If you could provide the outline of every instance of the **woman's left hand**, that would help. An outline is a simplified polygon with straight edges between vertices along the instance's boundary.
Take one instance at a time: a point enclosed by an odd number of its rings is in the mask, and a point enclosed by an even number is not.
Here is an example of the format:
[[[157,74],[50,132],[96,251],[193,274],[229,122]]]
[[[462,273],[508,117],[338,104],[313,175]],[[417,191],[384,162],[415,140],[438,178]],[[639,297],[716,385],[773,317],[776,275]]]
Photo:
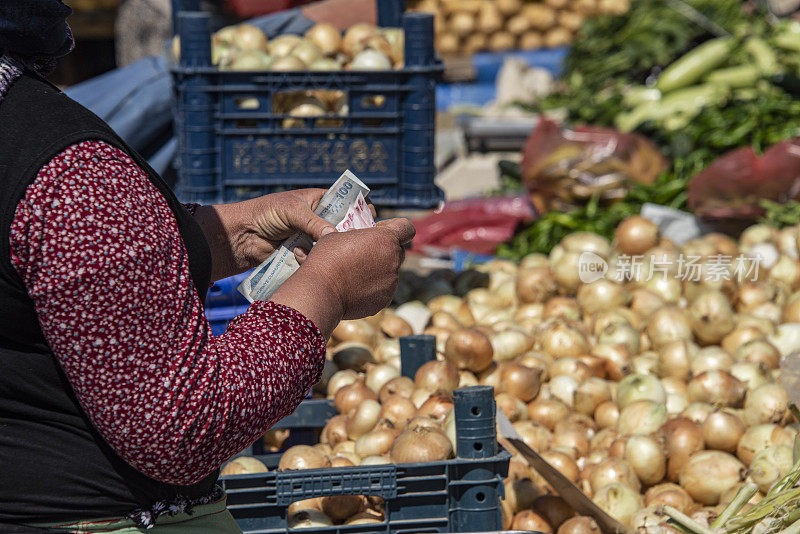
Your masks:
[[[202,206],[196,211],[195,217],[202,227],[211,247],[213,259],[212,278],[216,280],[245,271],[261,263],[287,238],[298,232],[306,233],[316,241],[322,236],[336,230],[331,224],[316,215],[314,211],[326,191],[322,189],[299,189],[264,196],[234,204]],[[303,262],[307,251],[294,250],[299,262]],[[375,216],[374,207],[369,206]]]

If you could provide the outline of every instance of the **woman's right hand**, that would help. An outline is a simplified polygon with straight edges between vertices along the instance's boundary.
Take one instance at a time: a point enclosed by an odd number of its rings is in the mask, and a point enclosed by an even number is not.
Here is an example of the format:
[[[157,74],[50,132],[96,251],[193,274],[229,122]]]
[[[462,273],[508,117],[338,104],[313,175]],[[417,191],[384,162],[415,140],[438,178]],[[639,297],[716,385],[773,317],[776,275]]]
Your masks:
[[[325,288],[333,292],[341,303],[344,319],[355,319],[373,315],[389,304],[397,287],[399,270],[405,255],[403,245],[411,241],[415,234],[414,225],[407,219],[397,218],[378,222],[375,227],[325,235],[317,242],[304,262],[302,268],[313,272],[324,281]]]
[[[411,241],[416,231],[410,220],[398,218],[378,222],[376,227],[327,234],[319,239],[296,272],[277,289],[270,300],[293,308],[303,314],[314,323],[325,337],[329,337],[333,329],[341,319],[355,319],[373,315],[389,304],[397,287],[399,270],[404,257],[403,245]]]

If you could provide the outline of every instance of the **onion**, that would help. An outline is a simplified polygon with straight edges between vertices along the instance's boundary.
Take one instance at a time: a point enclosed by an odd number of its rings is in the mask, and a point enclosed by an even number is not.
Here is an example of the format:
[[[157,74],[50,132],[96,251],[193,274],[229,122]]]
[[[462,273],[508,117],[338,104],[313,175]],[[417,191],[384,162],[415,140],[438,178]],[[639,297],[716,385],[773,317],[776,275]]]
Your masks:
[[[581,429],[572,427],[572,428],[557,429],[553,435],[552,448],[559,449],[571,452],[571,457],[578,458],[584,456],[589,453],[590,447],[586,432]]]
[[[587,315],[586,320],[590,322],[592,330],[595,335],[599,335],[606,327],[612,324],[631,324],[628,316],[623,312],[624,308],[617,308],[615,309],[601,311],[592,315]]]
[[[551,269],[555,279],[560,289],[563,294],[575,294],[581,283],[579,273],[581,252],[567,251],[560,255],[557,260],[551,263]]]
[[[546,385],[549,391],[552,396],[566,405],[570,408],[572,408],[574,404],[574,395],[579,384],[577,380],[571,376],[561,375],[552,378]]]
[[[262,439],[265,449],[269,452],[276,452],[283,448],[284,443],[288,438],[290,434],[289,429],[270,429],[263,435]]]
[[[399,376],[388,381],[381,389],[379,393],[379,398],[382,403],[386,401],[389,397],[397,395],[406,398],[410,398],[415,388],[414,382],[409,377]]]
[[[667,479],[674,482],[678,481],[682,469],[692,454],[703,449],[704,445],[702,430],[694,421],[684,417],[677,417],[666,422],[658,431],[658,438],[664,442],[667,461]]]
[[[765,339],[756,339],[747,342],[737,348],[734,354],[735,359],[741,361],[764,365],[766,368],[774,370],[779,368],[780,362],[780,353],[777,348]]]
[[[521,420],[527,419],[527,407],[522,401],[507,393],[498,393],[495,397],[498,409],[501,409],[506,416],[512,423]]]
[[[416,387],[432,391],[439,390],[443,390],[451,393],[458,387],[459,381],[459,370],[450,361],[430,361],[421,366],[416,372],[414,382]]]
[[[516,513],[523,510],[532,508],[534,500],[542,494],[542,493],[530,479],[515,480],[507,479],[504,481],[505,497],[502,501],[508,506],[512,513]]]
[[[628,462],[622,459],[613,457],[609,457],[596,464],[592,469],[589,478],[589,482],[592,489],[595,493],[608,484],[617,483],[623,484],[632,489],[639,491],[641,486],[638,478],[634,470]]]
[[[395,428],[400,429],[404,428],[410,420],[414,418],[417,408],[409,399],[398,395],[386,397],[382,402],[379,418],[389,420]]]
[[[340,369],[350,369],[359,372],[365,372],[367,363],[374,363],[374,359],[372,351],[368,345],[358,342],[345,342],[337,346],[334,350],[332,355],[332,359]]]
[[[778,260],[769,271],[768,280],[772,281],[781,282],[792,288],[796,288],[797,284],[800,279],[800,265],[796,259],[785,255],[781,255]]]
[[[516,280],[516,292],[519,299],[522,303],[543,303],[552,297],[557,293],[557,286],[556,281],[549,267],[543,266],[529,268],[521,268],[518,273]]]
[[[296,501],[289,505],[287,511],[290,516],[297,512],[310,509],[317,510],[321,510],[321,496],[316,498],[307,499],[299,501]]]
[[[267,38],[263,32],[257,27],[250,24],[240,24],[235,27],[235,32],[233,33],[232,44],[241,50],[246,51],[257,51],[267,52],[268,48]]]
[[[354,448],[354,452],[359,456],[363,458],[370,456],[379,456],[389,452],[393,442],[398,434],[396,431],[385,429],[368,431],[356,440]]]
[[[398,338],[413,335],[414,331],[411,325],[404,319],[396,314],[385,309],[379,324],[379,326],[381,331],[387,336],[391,338]]]
[[[623,345],[633,354],[639,353],[640,347],[640,334],[635,328],[628,324],[620,323],[615,323],[607,326],[598,336],[598,343],[603,344],[608,344]]]
[[[500,372],[504,364],[497,364],[493,362],[482,372],[477,374],[477,377],[481,385],[487,385],[492,386],[495,390],[499,390],[500,384],[499,385],[500,376]]]
[[[594,495],[593,500],[598,506],[615,519],[626,525],[629,524],[634,514],[643,507],[643,501],[638,492],[623,484],[616,483],[603,486]]]
[[[342,43],[342,37],[338,29],[330,23],[318,23],[306,32],[305,37],[319,48],[325,56],[331,56],[338,52]]]
[[[605,279],[600,279],[580,287],[577,294],[577,302],[586,314],[590,314],[598,312],[611,307],[624,306],[628,304],[632,298],[629,292],[621,285]]]
[[[429,396],[429,397],[417,410],[416,416],[423,417],[427,417],[439,422],[443,423],[447,416],[454,408],[454,406],[451,393],[442,390],[438,390]]]
[[[694,506],[693,498],[680,486],[676,484],[667,482],[659,484],[648,489],[645,495],[645,503],[647,507],[668,505],[673,507],[684,513],[688,513]]]
[[[645,434],[649,434],[659,429],[667,420],[667,413],[664,404],[649,400],[639,400],[631,403],[621,410],[617,427],[617,431],[622,435]]]
[[[557,320],[545,324],[540,336],[541,347],[544,352],[555,358],[568,357],[576,357],[589,352],[590,348],[588,340],[581,330],[561,320]]]
[[[524,402],[528,402],[535,398],[539,391],[540,385],[540,372],[520,364],[516,363],[506,363],[501,367],[500,374],[500,391],[508,393]]]
[[[594,347],[593,355],[603,358],[606,375],[612,380],[618,381],[629,375],[633,372],[632,361],[629,349],[622,345],[609,345],[599,344]]]
[[[656,274],[644,282],[644,288],[651,291],[660,297],[664,302],[672,304],[677,304],[680,300],[682,292],[681,282],[676,278],[667,274]]]
[[[227,463],[221,471],[219,475],[226,476],[231,475],[264,473],[270,470],[259,460],[252,457],[240,456]]]
[[[688,405],[683,411],[681,415],[691,420],[700,426],[714,410],[713,406],[704,402],[696,402]]]
[[[658,243],[660,236],[659,230],[657,225],[641,216],[634,216],[626,219],[619,224],[615,232],[615,243],[617,247],[623,254],[632,255],[641,255],[654,247]]]
[[[791,353],[800,350],[800,323],[786,323],[778,325],[776,333],[768,336],[767,340],[780,351],[781,356],[786,356]]]
[[[767,320],[774,324],[780,323],[782,312],[780,305],[770,302],[761,305],[750,313],[753,315]]]
[[[305,509],[289,515],[287,522],[288,529],[301,529],[312,528],[333,527],[333,522],[322,511],[314,509]]]
[[[764,338],[764,334],[758,329],[752,326],[747,326],[736,328],[722,339],[721,345],[724,350],[731,354],[734,354],[738,348],[747,343],[754,340],[759,340]]]
[[[612,444],[619,436],[613,428],[603,428],[592,437],[590,441],[590,449],[592,452],[603,451],[603,452],[607,451]]]
[[[335,456],[331,458],[331,467],[335,468],[344,467],[350,467],[356,465],[351,459],[340,456]]]
[[[754,315],[750,313],[740,313],[737,324],[742,327],[747,326],[752,326],[762,331],[766,336],[770,336],[776,332],[776,325],[771,321]]]
[[[696,376],[706,371],[718,370],[729,371],[735,361],[731,355],[718,346],[710,346],[702,349],[691,359],[691,375]]]
[[[666,401],[666,394],[660,382],[655,376],[642,374],[635,374],[625,378],[617,385],[617,404],[621,410],[636,401],[647,400],[662,404]]]
[[[367,364],[365,384],[371,390],[376,393],[380,392],[381,388],[392,379],[397,378],[400,374],[399,369],[389,364]]]
[[[600,404],[611,399],[611,394],[609,386],[607,382],[600,378],[591,377],[579,384],[574,393],[574,409],[580,413],[591,416]]]
[[[540,397],[528,404],[528,418],[533,422],[545,426],[550,430],[554,429],[557,422],[565,418],[569,413],[569,407],[560,401],[555,399],[544,399]]]
[[[541,516],[555,529],[559,528],[565,521],[575,516],[573,509],[560,497],[556,495],[543,495],[535,499],[532,505],[532,509]]]
[[[694,500],[706,505],[717,505],[722,494],[733,486],[744,479],[746,472],[746,467],[733,455],[720,451],[699,451],[692,454],[680,472],[680,484]]]
[[[744,422],[749,426],[766,423],[779,423],[785,418],[787,414],[789,399],[786,391],[782,386],[772,383],[767,383],[749,391],[746,396],[744,407]]]
[[[421,427],[437,429],[442,430],[442,425],[437,421],[433,419],[426,417],[416,416],[410,420],[406,426],[406,430],[412,430],[416,428]]]
[[[485,335],[474,329],[470,328],[456,331],[449,337],[445,349],[445,358],[454,364],[458,369],[463,370],[463,369],[478,373],[486,369],[492,362],[493,354],[493,350],[491,342]]]
[[[696,337],[704,343],[719,343],[726,335],[732,331],[735,325],[734,318],[734,313],[727,298],[721,292],[714,290],[708,290],[699,295],[692,303],[689,309],[692,329]]]
[[[656,349],[659,349],[671,341],[692,339],[692,332],[689,320],[684,312],[680,308],[673,306],[667,306],[658,310],[650,317],[646,329],[648,335]]]
[[[619,420],[620,414],[619,409],[614,401],[609,400],[602,403],[596,408],[594,415],[595,420],[597,423],[599,428],[616,428]]]
[[[334,521],[342,521],[359,512],[363,505],[363,501],[361,497],[357,495],[337,495],[331,496],[323,497],[321,501],[322,511]]]
[[[731,453],[735,452],[739,441],[746,431],[746,426],[737,416],[723,411],[715,411],[709,415],[702,424],[702,430],[706,448],[715,450],[719,450]]]
[[[688,402],[702,402],[734,407],[741,405],[746,391],[744,384],[728,372],[719,370],[704,371],[696,376],[689,382],[687,390]]]
[[[349,65],[349,69],[358,71],[379,70],[391,70],[392,64],[388,56],[382,52],[370,48],[359,52],[353,59]]]
[[[793,458],[792,447],[785,445],[776,445],[760,451],[753,459],[749,467],[749,474],[755,484],[757,484],[761,492],[766,493],[770,490],[771,486],[791,471],[793,464]]]
[[[347,415],[340,414],[332,417],[326,424],[321,433],[321,442],[334,446],[344,441],[348,440],[346,425]]]
[[[373,356],[376,361],[380,363],[386,363],[394,357],[400,357],[400,352],[399,339],[383,339],[377,346],[374,352]]]
[[[360,403],[348,414],[346,424],[347,433],[350,440],[355,440],[372,430],[375,426],[380,418],[381,410],[381,405],[376,400],[366,399]]]
[[[564,453],[552,450],[541,453],[541,456],[552,466],[572,482],[577,484],[580,478],[580,470],[576,462],[568,455]]]
[[[614,440],[609,447],[608,451],[608,455],[615,458],[622,459],[624,456],[625,449],[627,444],[628,438],[627,436],[621,436]]]
[[[378,335],[374,326],[364,319],[356,320],[343,320],[338,324],[332,333],[332,338],[338,342],[355,341],[366,345],[370,348],[376,344]]]
[[[413,429],[407,429],[396,438],[391,448],[390,455],[393,462],[399,463],[428,462],[445,460],[452,456],[452,445],[449,439],[441,430],[423,427],[417,427]]]
[[[553,528],[541,515],[531,510],[522,510],[514,516],[511,526],[511,529],[525,531],[535,531],[548,534],[553,533]]]
[[[666,476],[666,459],[663,450],[657,441],[649,436],[632,436],[628,439],[625,450],[624,458],[633,469],[639,479],[644,485],[649,486],[660,482]]]
[[[428,323],[430,318],[430,313],[426,306],[421,302],[417,301],[411,301],[400,305],[395,311],[396,314],[407,322],[412,328],[415,334],[420,334]]]
[[[349,56],[353,57],[361,51],[364,47],[364,43],[371,37],[377,33],[377,29],[373,24],[365,23],[357,23],[350,27],[345,34],[341,46],[342,51]]]
[[[331,466],[329,458],[313,447],[305,445],[297,445],[290,448],[282,454],[278,467],[279,470],[293,470],[322,468]]]
[[[745,465],[749,465],[757,454],[761,451],[773,445],[792,445],[794,440],[795,434],[787,428],[783,428],[773,424],[760,424],[747,429],[737,445],[736,455]]]
[[[359,378],[354,382],[339,389],[334,397],[334,403],[339,413],[348,415],[351,410],[366,400],[377,400],[377,396],[374,391],[366,387],[363,379]]]
[[[479,385],[479,382],[475,374],[469,371],[463,370],[459,372],[459,383],[457,387],[460,388],[469,387]]]
[[[636,312],[643,317],[646,318],[653,314],[656,311],[664,306],[664,301],[659,295],[654,292],[644,288],[636,288],[631,293],[632,298],[630,305],[630,309]]]
[[[452,313],[445,311],[437,311],[432,314],[430,321],[431,326],[448,331],[450,333],[463,327],[459,321],[455,317]]]
[[[655,376],[655,371],[658,361],[658,354],[652,351],[642,352],[639,356],[634,357],[631,362],[634,373],[642,375],[650,375]]]
[[[557,534],[601,534],[601,530],[594,519],[588,516],[578,516],[567,520],[558,529]]]
[[[553,439],[553,434],[545,426],[529,421],[520,421],[513,424],[514,428],[528,446],[537,451],[544,451],[549,449]]]
[[[553,319],[557,318],[578,321],[581,317],[581,310],[576,300],[572,298],[560,296],[562,297],[554,297],[548,300],[543,309],[543,317],[547,319]]]
[[[498,332],[490,338],[494,353],[494,360],[499,362],[513,359],[525,353],[531,349],[534,343],[534,339],[527,333],[518,328],[514,328]]]
[[[327,389],[328,398],[331,398],[343,387],[354,383],[358,378],[358,373],[350,369],[338,371],[329,379]]]

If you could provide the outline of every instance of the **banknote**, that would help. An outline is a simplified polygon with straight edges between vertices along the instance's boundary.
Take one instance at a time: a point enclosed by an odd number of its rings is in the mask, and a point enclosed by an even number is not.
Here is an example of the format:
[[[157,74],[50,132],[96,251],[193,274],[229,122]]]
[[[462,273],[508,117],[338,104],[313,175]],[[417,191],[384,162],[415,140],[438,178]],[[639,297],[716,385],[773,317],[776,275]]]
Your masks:
[[[268,300],[278,287],[296,271],[299,267],[293,251],[297,246],[309,250],[313,245],[311,238],[305,234],[298,233],[285,240],[282,244],[239,285],[238,289],[251,303],[258,300]],[[348,213],[348,209],[358,200],[360,194],[362,199],[367,196],[370,190],[350,171],[346,170],[324,195],[315,210],[316,214],[334,226],[338,225]]]

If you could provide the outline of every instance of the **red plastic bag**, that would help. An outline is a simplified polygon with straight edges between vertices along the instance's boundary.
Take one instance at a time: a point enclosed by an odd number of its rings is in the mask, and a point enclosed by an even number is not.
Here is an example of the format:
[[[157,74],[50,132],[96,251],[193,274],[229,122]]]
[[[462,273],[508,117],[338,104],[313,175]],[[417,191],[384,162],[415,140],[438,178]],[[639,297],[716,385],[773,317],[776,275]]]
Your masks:
[[[707,221],[740,221],[748,223],[763,215],[763,209],[758,205],[761,198],[781,203],[791,200],[800,200],[800,137],[773,145],[760,158],[750,146],[738,149],[723,155],[691,179],[688,188],[688,205],[695,215]]]
[[[512,237],[519,223],[533,219],[535,214],[530,204],[523,196],[471,199],[447,203],[441,210],[425,217],[414,221],[417,232],[413,242],[413,250],[424,251],[431,248],[448,250],[455,248],[481,254],[492,254],[499,244],[508,240]]]
[[[540,212],[555,210],[565,211],[584,204],[594,195],[598,195],[603,205],[624,197],[631,183],[652,183],[661,172],[666,169],[667,162],[653,143],[639,134],[625,133],[607,128],[588,126],[577,127],[573,130],[563,129],[553,121],[542,119],[528,138],[523,149],[522,178],[530,194],[533,205]]]

